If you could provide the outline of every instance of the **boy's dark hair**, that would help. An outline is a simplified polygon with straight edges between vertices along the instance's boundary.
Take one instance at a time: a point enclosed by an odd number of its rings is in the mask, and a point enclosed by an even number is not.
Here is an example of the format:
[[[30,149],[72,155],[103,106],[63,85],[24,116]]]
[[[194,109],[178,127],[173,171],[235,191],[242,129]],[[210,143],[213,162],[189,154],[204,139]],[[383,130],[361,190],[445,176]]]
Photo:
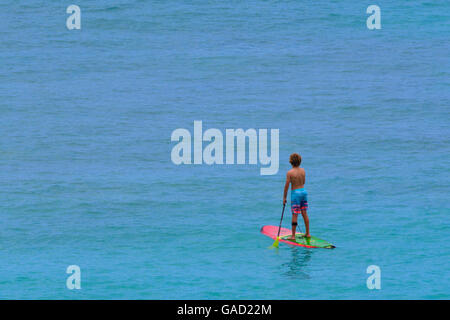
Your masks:
[[[290,155],[290,159],[289,162],[290,162],[292,166],[296,167],[300,166],[302,159],[300,155],[296,153],[294,153]]]

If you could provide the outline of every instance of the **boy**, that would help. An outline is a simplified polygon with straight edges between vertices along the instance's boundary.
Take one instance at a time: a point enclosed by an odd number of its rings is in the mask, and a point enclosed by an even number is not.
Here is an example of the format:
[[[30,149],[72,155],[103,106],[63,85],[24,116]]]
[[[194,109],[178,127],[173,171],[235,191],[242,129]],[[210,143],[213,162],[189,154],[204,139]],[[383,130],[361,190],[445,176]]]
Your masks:
[[[307,193],[304,188],[305,180],[305,170],[302,168],[300,168],[301,161],[301,157],[298,153],[294,153],[290,155],[290,161],[292,168],[287,172],[286,183],[284,189],[284,194],[283,203],[285,206],[286,202],[287,193],[289,188],[289,184],[292,184],[291,191],[291,201],[292,223],[292,236],[287,239],[295,240],[295,233],[296,231],[298,214],[301,213],[303,217],[306,229],[305,237],[310,238],[309,227],[309,219],[307,213],[308,204],[307,201]]]

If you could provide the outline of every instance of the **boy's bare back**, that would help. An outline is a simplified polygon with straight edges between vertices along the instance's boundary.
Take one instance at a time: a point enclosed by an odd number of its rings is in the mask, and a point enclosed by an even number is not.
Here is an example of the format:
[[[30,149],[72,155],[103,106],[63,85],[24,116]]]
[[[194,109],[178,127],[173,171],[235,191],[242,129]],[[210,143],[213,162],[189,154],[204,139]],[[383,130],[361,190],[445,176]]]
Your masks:
[[[293,167],[295,168],[290,169],[287,174],[289,180],[291,184],[291,190],[300,189],[304,187],[305,181],[305,171],[303,168],[297,167]]]

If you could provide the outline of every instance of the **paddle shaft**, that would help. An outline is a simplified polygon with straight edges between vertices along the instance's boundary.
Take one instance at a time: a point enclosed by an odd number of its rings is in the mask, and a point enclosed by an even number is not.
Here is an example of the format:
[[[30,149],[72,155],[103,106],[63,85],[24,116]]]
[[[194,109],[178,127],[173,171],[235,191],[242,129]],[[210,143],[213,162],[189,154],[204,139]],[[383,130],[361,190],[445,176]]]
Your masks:
[[[287,205],[283,204],[283,206],[281,218],[278,231],[277,238],[279,237],[280,232],[283,218],[284,214],[285,206]]]

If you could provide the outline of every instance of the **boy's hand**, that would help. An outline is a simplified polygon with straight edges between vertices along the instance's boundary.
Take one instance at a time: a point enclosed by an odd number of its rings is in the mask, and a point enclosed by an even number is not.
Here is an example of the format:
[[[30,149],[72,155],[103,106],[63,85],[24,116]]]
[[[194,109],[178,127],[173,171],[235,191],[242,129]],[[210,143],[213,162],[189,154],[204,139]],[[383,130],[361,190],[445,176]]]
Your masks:
[[[283,200],[283,205],[287,205],[286,204],[287,201],[285,197]]]

